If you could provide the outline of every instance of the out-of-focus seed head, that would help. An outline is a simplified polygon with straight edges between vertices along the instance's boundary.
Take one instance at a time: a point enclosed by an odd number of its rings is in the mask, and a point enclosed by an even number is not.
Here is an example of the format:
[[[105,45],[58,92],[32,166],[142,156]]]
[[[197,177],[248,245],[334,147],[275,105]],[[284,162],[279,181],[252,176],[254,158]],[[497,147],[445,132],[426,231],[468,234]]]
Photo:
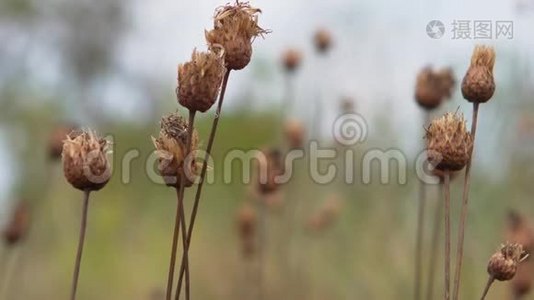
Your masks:
[[[513,299],[522,299],[531,291],[534,278],[534,274],[532,272],[532,267],[531,262],[520,263],[517,269],[515,276],[511,280],[510,284],[511,284],[512,293],[514,297]]]
[[[56,126],[55,126],[49,136],[48,141],[48,155],[51,160],[56,161],[61,159],[61,155],[63,150],[63,145],[66,138],[77,129],[77,126],[70,124],[61,124]]]
[[[254,243],[256,235],[257,220],[257,216],[256,212],[251,204],[246,203],[238,210],[237,221],[237,225],[243,249],[244,256],[250,256],[254,254],[255,250],[255,243]]]
[[[327,30],[324,28],[320,28],[315,32],[314,39],[314,43],[316,48],[319,53],[326,53],[331,47],[333,43],[333,39],[331,33]]]
[[[283,161],[282,154],[279,149],[271,149],[261,152],[264,154],[259,157],[258,172],[258,190],[260,194],[270,194],[278,190],[280,183],[278,177],[284,174],[285,170]]]
[[[294,149],[299,149],[303,147],[305,139],[306,133],[305,127],[304,127],[303,123],[297,120],[293,119],[294,120],[289,120],[285,123],[284,128],[284,134],[289,147],[289,148]]]
[[[426,140],[428,160],[439,170],[446,171],[456,171],[460,170],[466,165],[470,158],[471,152],[473,145],[473,140],[471,134],[467,131],[466,124],[463,115],[455,113],[447,113],[442,117],[432,121],[427,130],[425,138]]]
[[[342,98],[340,103],[341,113],[344,114],[352,114],[356,112],[356,109],[355,102],[354,98],[347,96],[346,96]]]
[[[29,208],[26,202],[20,201],[16,206],[6,227],[3,232],[4,241],[7,246],[11,246],[15,245],[23,239],[26,235],[29,228],[30,222],[30,213]]]
[[[444,100],[445,99],[450,99],[452,96],[454,88],[456,84],[456,79],[453,72],[452,68],[444,68],[435,72],[435,75],[440,93]]]
[[[302,52],[298,50],[290,48],[285,51],[282,56],[282,60],[284,67],[287,72],[294,72],[299,66],[301,62],[302,58]]]
[[[191,111],[195,111],[206,112],[216,101],[217,97],[226,69],[224,65],[223,50],[214,48],[206,52],[199,52],[195,49],[192,54],[191,60],[178,66],[178,81],[177,94],[179,103]]]
[[[479,45],[475,47],[471,60],[470,65],[463,79],[461,89],[464,98],[470,102],[477,103],[485,103],[491,99],[495,90],[495,85],[493,71],[495,60],[495,52],[493,48]]]
[[[326,229],[334,224],[334,223],[338,218],[341,212],[343,205],[342,201],[340,199],[337,195],[331,195],[316,212],[311,215],[306,224],[308,229],[314,232],[319,232]]]
[[[415,98],[417,102],[421,107],[425,109],[430,110],[434,109],[440,105],[443,99],[441,91],[439,87],[439,83],[433,71],[430,67],[424,67],[417,76],[415,92]]]
[[[109,145],[108,141],[100,137],[92,129],[80,132],[71,134],[67,136],[64,142],[62,154],[64,175],[69,183],[74,187],[83,191],[95,191],[99,190],[105,186],[111,177],[111,168],[107,156],[109,149]]]
[[[224,48],[226,67],[231,70],[238,70],[242,69],[248,65],[251,59],[252,51],[252,43],[257,36],[262,36],[270,31],[261,28],[258,24],[258,15],[262,10],[253,7],[247,2],[242,2],[236,1],[234,5],[228,4],[218,8],[215,13],[214,20],[214,29],[205,32],[205,36],[208,43],[213,46],[218,44]]]
[[[519,264],[528,257],[528,253],[524,251],[522,245],[514,243],[508,243],[501,246],[501,249],[491,256],[488,265],[487,270],[490,276],[497,280],[502,281],[507,281],[511,279],[515,276]]]
[[[195,151],[191,153],[192,156],[187,159],[187,147],[188,125],[186,120],[177,113],[173,113],[162,118],[160,124],[160,130],[158,138],[152,137],[153,142],[156,149],[155,153],[158,158],[157,170],[164,179],[166,184],[169,186],[178,188],[181,181],[181,175],[183,166],[186,161],[190,162],[189,167],[184,170],[186,175],[186,187],[190,187],[194,182],[190,179],[196,176],[199,170],[198,165],[194,156]],[[198,133],[194,129],[191,144],[191,151],[197,150],[198,146]]]

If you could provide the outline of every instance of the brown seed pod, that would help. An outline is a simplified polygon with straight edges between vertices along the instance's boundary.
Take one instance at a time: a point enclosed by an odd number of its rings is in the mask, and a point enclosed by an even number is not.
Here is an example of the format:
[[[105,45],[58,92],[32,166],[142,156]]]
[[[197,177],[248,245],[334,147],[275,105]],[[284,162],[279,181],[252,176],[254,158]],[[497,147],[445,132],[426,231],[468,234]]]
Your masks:
[[[30,212],[27,203],[21,200],[16,206],[6,227],[3,232],[4,241],[6,245],[11,246],[15,245],[23,239],[26,235],[29,228],[30,222]]]
[[[243,249],[243,254],[246,256],[251,256],[255,251],[255,246],[254,242],[256,234],[257,222],[257,216],[256,212],[253,207],[249,203],[245,203],[238,211],[237,220],[237,225],[239,234]]]
[[[333,41],[331,33],[327,30],[323,28],[319,28],[315,33],[314,38],[314,43],[316,48],[319,53],[326,53],[331,47],[333,43]]]
[[[417,76],[415,92],[415,98],[417,102],[421,107],[425,109],[430,110],[434,109],[440,105],[443,99],[443,94],[440,88],[438,80],[433,71],[430,67],[424,67]]]
[[[222,56],[222,50],[217,51],[198,52],[195,49],[192,54],[191,60],[178,66],[178,81],[177,94],[179,103],[191,111],[195,111],[206,112],[216,102],[217,96],[226,70],[224,66],[224,60]]]
[[[294,149],[299,149],[303,147],[305,139],[306,133],[303,123],[297,120],[288,120],[284,126],[284,134],[289,147],[289,148]]]
[[[466,130],[466,123],[462,115],[454,113],[447,113],[442,117],[431,122],[426,132],[425,140],[426,138],[428,160],[439,170],[446,171],[459,171],[466,165],[470,158],[471,151],[473,146],[473,142],[471,134]]]
[[[299,50],[293,49],[290,48],[285,51],[282,56],[282,61],[286,71],[289,72],[294,72],[299,66],[301,62],[302,58],[302,54]]]
[[[277,149],[272,149],[270,150],[264,151],[259,163],[258,168],[258,192],[263,195],[272,193],[278,190],[280,184],[277,177],[283,175],[285,171],[283,162],[282,153]]]
[[[83,191],[95,191],[99,190],[107,184],[111,176],[111,168],[107,158],[109,143],[105,139],[101,138],[92,130],[87,130],[80,133],[72,134],[64,141],[63,149],[62,153],[64,174],[68,182],[74,187]]]
[[[159,173],[164,179],[168,186],[178,187],[182,170],[187,154],[187,148],[188,125],[185,119],[181,117],[178,113],[173,113],[162,118],[160,124],[160,130],[158,138],[151,137],[156,149],[155,153],[158,157],[158,164],[157,168]],[[186,187],[190,187],[193,183],[190,177],[199,173],[198,165],[195,156],[190,158],[191,163],[190,168],[186,169]],[[198,134],[195,129],[192,136],[191,151],[197,150],[198,146]],[[193,151],[191,155],[195,155]]]
[[[70,124],[61,124],[55,127],[54,127],[48,138],[48,155],[51,160],[55,161],[61,159],[61,155],[63,150],[63,144],[68,135],[74,132],[77,128],[77,126]]]
[[[528,255],[520,244],[507,243],[507,244],[501,246],[501,249],[491,256],[488,265],[487,270],[490,276],[495,279],[501,281],[507,281],[513,278],[517,271],[518,266]]]
[[[470,65],[463,80],[461,89],[464,98],[470,102],[479,103],[485,103],[493,96],[495,89],[495,85],[493,71],[495,60],[495,52],[493,48],[485,46],[476,46],[472,56]]]
[[[237,1],[233,6],[229,4],[218,8],[215,13],[214,20],[214,28],[209,31],[205,31],[205,36],[208,44],[213,46],[219,45],[224,48],[226,67],[231,70],[240,70],[247,66],[251,59],[252,51],[252,42],[258,36],[262,36],[269,32],[258,26],[258,15],[262,10],[250,6],[248,2],[241,2]]]
[[[456,84],[456,79],[453,72],[452,68],[444,68],[439,70],[433,75],[436,77],[438,88],[443,99],[450,99],[452,96],[453,90]]]

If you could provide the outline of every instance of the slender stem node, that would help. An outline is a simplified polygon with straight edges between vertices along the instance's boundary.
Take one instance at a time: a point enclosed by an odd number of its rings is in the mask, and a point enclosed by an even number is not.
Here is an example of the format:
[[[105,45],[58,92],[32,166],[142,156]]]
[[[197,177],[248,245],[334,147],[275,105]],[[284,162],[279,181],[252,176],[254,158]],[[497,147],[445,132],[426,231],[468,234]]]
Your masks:
[[[79,240],[77,253],[74,272],[73,274],[72,281],[71,295],[70,300],[76,300],[76,294],[80,269],[81,262],[85,238],[87,224],[87,220],[89,200],[90,191],[86,190],[84,193],[84,197],[82,217],[79,236]]]
[[[471,150],[470,157],[466,167],[462,199],[462,204],[460,220],[458,231],[458,235],[456,257],[455,274],[454,279],[453,300],[458,300],[459,294],[461,271],[463,259],[465,227],[468,213],[468,203],[469,199],[471,166],[473,158],[473,153],[474,149],[477,126],[478,119],[479,103],[473,103],[473,116],[471,129],[471,133],[473,141],[473,146]]]
[[[214,141],[218,126],[227,85],[229,78],[230,72],[229,68],[225,73],[223,81],[216,111],[213,121],[206,151],[202,167],[198,185],[195,196],[195,199],[187,234],[187,246],[184,250],[184,254],[182,257],[182,265],[181,265],[176,295],[175,296],[176,300],[180,298],[181,289],[185,267],[184,263],[185,261],[185,256],[188,255],[189,247],[195,222],[202,190],[207,170],[207,166],[211,153]]]

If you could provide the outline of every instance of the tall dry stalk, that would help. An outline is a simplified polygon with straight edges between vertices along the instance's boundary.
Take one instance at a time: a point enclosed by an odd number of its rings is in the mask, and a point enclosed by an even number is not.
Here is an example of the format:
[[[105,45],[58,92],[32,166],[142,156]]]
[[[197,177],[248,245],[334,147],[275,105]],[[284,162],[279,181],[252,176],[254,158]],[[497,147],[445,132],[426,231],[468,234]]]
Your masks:
[[[435,209],[434,218],[434,223],[432,228],[431,247],[429,263],[428,268],[428,276],[426,299],[433,299],[434,295],[434,287],[436,271],[437,260],[439,251],[439,235],[441,231],[441,227],[443,211],[442,194],[443,196],[443,182],[440,182],[439,186],[438,197]]]
[[[444,219],[445,231],[445,244],[444,251],[445,255],[444,276],[445,300],[450,300],[450,245],[451,241],[450,234],[451,229],[450,228],[450,175],[449,171],[445,171],[444,180],[444,201],[445,215]]]
[[[82,217],[80,229],[78,248],[75,263],[75,267],[72,278],[71,295],[70,299],[72,300],[76,299],[76,295],[79,276],[80,270],[81,261],[83,252],[85,237],[87,224],[87,220],[89,200],[90,191],[86,190],[84,193],[83,208],[82,213]]]
[[[493,76],[493,70],[495,62],[495,52],[493,48],[482,46],[476,46],[472,55],[470,64],[462,83],[462,94],[465,99],[473,104],[473,116],[471,132],[474,145],[478,119],[479,103],[485,103],[491,99],[495,91],[495,84]],[[472,147],[469,160],[467,164],[465,175],[462,199],[462,204],[460,221],[458,231],[458,235],[456,257],[456,266],[454,279],[453,300],[458,300],[461,278],[461,271],[463,259],[465,226],[467,218],[470,186],[470,179],[471,165],[473,158],[473,151],[474,147]]]
[[[187,234],[186,248],[184,249],[184,253],[181,264],[179,277],[175,299],[179,299],[181,293],[181,289],[185,268],[185,257],[188,253],[194,227],[203,186],[207,171],[208,164],[216,134],[221,113],[227,86],[230,74],[230,70],[227,70],[224,76],[216,111],[212,124],[205,155],[196,192]]]

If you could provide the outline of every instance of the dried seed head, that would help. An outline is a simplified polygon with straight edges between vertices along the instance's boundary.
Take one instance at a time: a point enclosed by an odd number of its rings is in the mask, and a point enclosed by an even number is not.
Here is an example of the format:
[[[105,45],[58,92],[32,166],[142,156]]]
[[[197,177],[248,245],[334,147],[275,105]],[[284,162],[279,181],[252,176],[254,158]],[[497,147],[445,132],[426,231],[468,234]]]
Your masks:
[[[291,149],[298,149],[303,147],[306,133],[304,126],[301,121],[295,120],[290,120],[285,123],[284,129],[284,133],[288,144]]]
[[[316,48],[319,53],[325,53],[331,48],[332,44],[332,36],[329,31],[323,28],[319,28],[321,29],[317,30],[314,36],[314,43]]]
[[[24,238],[28,230],[30,222],[30,214],[28,206],[25,201],[21,201],[16,206],[6,227],[3,232],[4,240],[7,246],[12,246],[16,244]]]
[[[256,234],[257,221],[257,217],[256,212],[253,207],[249,203],[245,203],[240,209],[237,216],[237,225],[243,249],[243,254],[246,256],[251,256],[255,251],[254,242]]]
[[[356,112],[355,104],[355,100],[351,97],[347,96],[341,99],[340,108],[341,106],[341,113],[344,114],[351,114]]]
[[[452,68],[443,68],[434,73],[436,74],[435,75],[440,93],[444,99],[450,99],[452,96],[453,90],[456,84],[456,79],[453,72]]]
[[[257,36],[262,36],[269,32],[258,26],[258,15],[262,10],[250,6],[248,2],[237,2],[233,5],[228,4],[217,9],[214,18],[214,29],[205,32],[206,39],[209,45],[219,45],[224,48],[226,67],[231,70],[240,70],[247,66],[250,61],[252,53],[252,43]]]
[[[87,191],[95,191],[99,190],[107,184],[111,176],[111,168],[108,161],[107,156],[109,146],[108,141],[99,137],[93,130],[89,130],[70,134],[64,142],[62,154],[64,174],[68,182],[74,187],[80,190]]]
[[[476,46],[471,59],[471,63],[462,83],[462,93],[464,98],[470,102],[479,103],[485,103],[493,96],[495,89],[495,84],[493,74],[493,69],[495,61],[495,52],[493,48],[485,46]]]
[[[471,134],[466,130],[466,122],[462,115],[454,113],[447,113],[442,117],[431,122],[426,132],[427,153],[429,162],[436,166],[437,169],[445,171],[456,171],[460,170],[466,165],[470,158],[473,142]]]
[[[48,141],[48,154],[50,159],[54,161],[61,159],[61,154],[63,150],[63,146],[64,142],[68,135],[69,135],[77,129],[77,126],[70,124],[62,124],[55,127],[50,134]]]
[[[152,137],[153,142],[156,149],[155,153],[158,157],[158,172],[164,179],[168,186],[177,187],[181,181],[180,178],[185,160],[190,161],[190,167],[185,169],[186,179],[186,187],[190,187],[194,182],[189,179],[198,174],[199,168],[193,151],[192,154],[193,156],[186,160],[188,153],[187,149],[188,126],[187,121],[176,112],[162,118],[160,124],[160,130],[158,138]],[[198,132],[194,130],[191,143],[191,151],[197,150],[198,146]]]
[[[284,174],[285,171],[281,152],[277,149],[270,149],[272,150],[263,151],[263,155],[259,159],[260,162],[258,166],[258,189],[259,193],[264,195],[273,193],[278,189],[280,185],[278,177]]]
[[[195,48],[192,54],[191,60],[178,66],[178,80],[177,95],[180,104],[192,111],[206,112],[216,101],[223,78],[226,71],[222,54],[222,50],[217,50],[205,52],[197,52]]]
[[[301,62],[302,58],[302,54],[299,50],[293,49],[288,49],[283,53],[282,57],[282,61],[286,71],[291,72],[295,71],[299,66]]]
[[[488,264],[487,270],[490,276],[497,280],[502,281],[507,281],[511,279],[515,276],[519,263],[528,257],[528,253],[525,252],[520,244],[512,244],[508,243],[501,246],[501,249],[492,255]]]

